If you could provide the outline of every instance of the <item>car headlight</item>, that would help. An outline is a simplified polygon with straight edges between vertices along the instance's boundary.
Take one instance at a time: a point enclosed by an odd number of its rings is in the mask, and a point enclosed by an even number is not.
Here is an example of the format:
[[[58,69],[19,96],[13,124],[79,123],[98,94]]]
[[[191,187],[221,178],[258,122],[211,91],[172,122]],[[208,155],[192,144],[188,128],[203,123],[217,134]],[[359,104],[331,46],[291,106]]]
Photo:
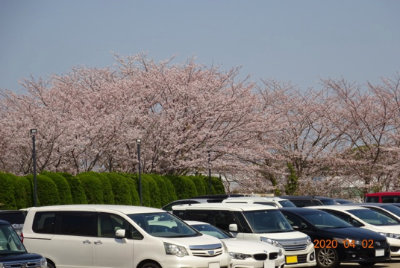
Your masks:
[[[400,234],[388,233],[380,233],[380,234],[389,238],[400,239]]]
[[[229,255],[233,258],[231,259],[238,259],[243,260],[247,258],[251,258],[253,256],[251,255],[242,253],[230,252],[229,251]]]
[[[333,241],[336,241],[340,244],[346,245],[344,246],[346,247],[358,245],[361,245],[362,243],[362,241],[354,239],[346,238],[333,238]]]
[[[185,247],[169,243],[165,242],[164,243],[165,250],[167,255],[175,255],[179,257],[187,256],[188,254],[188,253]]]
[[[308,235],[306,239],[307,245],[308,247],[311,243],[312,245],[312,240]]]
[[[260,237],[260,240],[263,242],[265,242],[277,247],[283,248],[283,247],[278,241],[268,238],[264,237]]]
[[[40,267],[43,268],[47,268],[47,260],[45,258],[41,258],[40,263]]]

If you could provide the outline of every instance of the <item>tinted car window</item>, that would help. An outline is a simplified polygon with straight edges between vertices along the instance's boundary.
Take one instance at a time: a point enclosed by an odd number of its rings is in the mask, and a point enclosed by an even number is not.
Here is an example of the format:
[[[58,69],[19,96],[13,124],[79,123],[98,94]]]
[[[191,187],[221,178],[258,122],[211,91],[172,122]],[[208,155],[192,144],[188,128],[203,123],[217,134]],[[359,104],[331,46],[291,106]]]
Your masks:
[[[56,233],[59,234],[71,235],[84,236],[97,236],[97,214],[89,212],[62,212],[57,214],[57,224]]]
[[[55,232],[55,212],[37,212],[35,215],[32,228],[34,232],[39,233],[54,234]]]
[[[137,230],[128,222],[124,219],[117,215],[107,213],[103,213],[99,214],[99,220],[98,227],[99,225],[98,235],[101,237],[115,238],[115,231],[121,229],[125,229],[126,231],[126,238],[130,239],[134,238],[135,239],[143,239],[143,237],[138,230]]]
[[[282,207],[296,207],[296,205],[292,202],[288,200],[280,200],[282,201],[277,201],[280,203]]]
[[[349,210],[349,212],[366,222],[373,225],[393,225],[400,224],[400,221],[393,217],[384,213],[368,209],[355,209],[353,210]]]
[[[382,203],[395,203],[400,202],[400,196],[382,196],[381,199],[382,199]]]
[[[25,219],[25,212],[23,211],[0,211],[0,218],[1,220],[5,220],[12,224],[23,224]]]
[[[377,196],[369,196],[365,198],[365,202],[374,203],[379,203],[379,197]]]
[[[324,210],[326,209],[322,210],[325,211],[337,217],[338,217],[348,223],[352,225],[352,226],[359,227],[363,226],[363,224],[358,221],[351,216],[345,213],[337,211],[331,210]]]

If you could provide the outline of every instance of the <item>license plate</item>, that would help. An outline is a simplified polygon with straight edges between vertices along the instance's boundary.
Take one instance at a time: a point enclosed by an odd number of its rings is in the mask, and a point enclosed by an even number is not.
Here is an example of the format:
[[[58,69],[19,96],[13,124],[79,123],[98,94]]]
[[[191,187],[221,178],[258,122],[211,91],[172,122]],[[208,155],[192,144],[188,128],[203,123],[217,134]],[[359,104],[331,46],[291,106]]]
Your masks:
[[[210,263],[208,264],[208,268],[220,268],[220,266],[219,262],[213,262],[215,263]]]
[[[376,249],[375,252],[375,256],[378,257],[386,255],[385,254],[384,249]]]
[[[286,262],[287,264],[296,263],[298,262],[297,256],[286,256]]]

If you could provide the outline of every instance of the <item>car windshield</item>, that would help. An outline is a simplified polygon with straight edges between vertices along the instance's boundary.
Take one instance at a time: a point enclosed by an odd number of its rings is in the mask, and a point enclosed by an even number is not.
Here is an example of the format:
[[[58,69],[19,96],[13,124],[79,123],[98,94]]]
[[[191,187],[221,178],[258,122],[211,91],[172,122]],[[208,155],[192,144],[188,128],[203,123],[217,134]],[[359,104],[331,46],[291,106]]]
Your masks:
[[[325,205],[334,205],[337,203],[332,199],[318,199]]]
[[[273,209],[269,209],[271,210],[266,210],[246,211],[243,213],[245,217],[252,229],[254,233],[273,233],[293,231],[292,227],[280,211]]]
[[[399,207],[394,205],[389,204],[385,205],[387,204],[381,206],[381,207],[388,211],[389,211],[398,216],[400,216],[400,209]]]
[[[161,237],[190,237],[202,235],[178,218],[171,214],[167,212],[158,212],[156,213],[128,214],[128,216],[146,232],[152,236]]]
[[[2,224],[0,224],[0,255],[25,253],[26,251],[19,237],[10,225]]]
[[[193,224],[191,226],[201,233],[216,237],[216,238],[220,239],[233,238],[225,232],[212,225],[208,224]]]
[[[280,203],[282,207],[296,207],[296,205],[292,202],[289,200],[282,200],[278,202]]]
[[[368,209],[354,209],[347,212],[349,212],[355,216],[370,224],[375,225],[395,225],[400,224],[400,221],[396,219],[376,211]]]
[[[316,227],[321,229],[338,228],[353,227],[352,225],[333,215],[322,211],[314,211],[301,215],[309,222]]]

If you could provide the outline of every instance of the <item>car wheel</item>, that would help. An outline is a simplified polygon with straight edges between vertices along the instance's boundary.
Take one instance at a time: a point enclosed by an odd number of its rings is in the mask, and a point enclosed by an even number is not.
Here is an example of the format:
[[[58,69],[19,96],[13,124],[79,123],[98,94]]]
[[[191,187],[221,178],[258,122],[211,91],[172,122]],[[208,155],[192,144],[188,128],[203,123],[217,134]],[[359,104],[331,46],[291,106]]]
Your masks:
[[[360,266],[365,267],[373,267],[375,264],[375,262],[359,262]]]
[[[148,261],[143,263],[140,266],[140,268],[161,268],[161,266],[155,262]]]
[[[316,251],[317,258],[316,259],[318,268],[319,267],[326,268],[330,268],[337,267],[339,264],[339,260],[338,255],[336,250],[332,248],[321,248]]]
[[[47,268],[55,268],[55,265],[53,263],[47,262]]]

